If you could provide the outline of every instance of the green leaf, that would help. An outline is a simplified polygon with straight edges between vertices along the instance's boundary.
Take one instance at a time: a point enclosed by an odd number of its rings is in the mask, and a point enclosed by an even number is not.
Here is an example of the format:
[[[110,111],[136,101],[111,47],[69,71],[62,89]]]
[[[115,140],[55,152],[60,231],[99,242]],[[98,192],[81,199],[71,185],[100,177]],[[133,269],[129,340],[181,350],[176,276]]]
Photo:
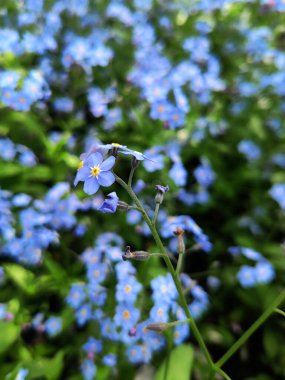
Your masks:
[[[35,277],[33,273],[30,271],[26,269],[15,264],[7,264],[6,266],[5,264],[5,269],[7,276],[11,278],[25,293],[30,294],[34,294],[36,291]]]
[[[172,350],[168,359],[169,363],[167,364],[166,359],[158,370],[155,376],[154,380],[191,380],[191,373],[193,365],[194,355],[194,351],[191,345],[182,345]],[[167,373],[165,377],[165,366],[167,365]]]
[[[52,276],[55,281],[59,284],[68,286],[68,277],[66,273],[61,267],[60,265],[59,265],[54,261],[52,259],[47,253],[44,258],[44,264],[47,269]]]
[[[37,379],[42,377],[48,380],[54,380],[59,379],[63,368],[63,361],[64,355],[63,351],[59,351],[55,357],[51,359],[47,358],[43,358],[35,359],[25,364],[25,368],[29,369],[29,379]]]
[[[18,164],[6,163],[5,164],[1,164],[0,178],[6,178],[16,176],[21,173],[21,168]]]
[[[17,339],[20,332],[20,328],[12,323],[4,322],[1,321],[0,324],[0,355],[4,353],[15,341]]]

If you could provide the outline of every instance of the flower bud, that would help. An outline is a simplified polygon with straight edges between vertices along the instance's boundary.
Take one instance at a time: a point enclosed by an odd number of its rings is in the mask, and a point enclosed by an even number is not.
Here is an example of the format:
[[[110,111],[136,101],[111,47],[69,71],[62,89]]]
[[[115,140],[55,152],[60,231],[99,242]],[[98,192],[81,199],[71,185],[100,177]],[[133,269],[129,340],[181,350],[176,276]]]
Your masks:
[[[180,227],[177,227],[176,231],[174,233],[177,237],[178,238],[177,247],[178,254],[184,254],[185,252],[185,245],[183,235],[185,231]]]
[[[164,193],[168,191],[169,189],[169,187],[168,186],[156,185],[155,188],[157,192],[155,198],[155,203],[161,204],[163,201],[164,197]]]
[[[132,337],[136,336],[137,331],[136,327],[133,327],[129,330],[128,334],[131,338]]]
[[[145,261],[149,259],[150,255],[148,252],[142,251],[137,251],[131,252],[130,247],[131,246],[126,246],[126,248],[125,252],[122,256],[123,260],[130,260],[141,261]]]
[[[121,201],[118,201],[117,208],[118,209],[124,211],[128,211],[129,209],[129,205],[125,202]]]
[[[146,326],[146,330],[154,331],[160,333],[164,332],[166,330],[170,327],[170,325],[166,323],[152,323]]]

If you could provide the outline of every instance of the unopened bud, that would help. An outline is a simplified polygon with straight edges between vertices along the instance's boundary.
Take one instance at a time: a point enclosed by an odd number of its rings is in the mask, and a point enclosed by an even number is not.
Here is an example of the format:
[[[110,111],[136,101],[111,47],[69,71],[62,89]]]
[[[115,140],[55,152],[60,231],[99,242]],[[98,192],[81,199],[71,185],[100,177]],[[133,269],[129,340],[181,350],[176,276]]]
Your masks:
[[[155,188],[157,192],[155,198],[155,203],[161,204],[163,201],[164,197],[164,193],[168,191],[169,189],[169,187],[168,186],[156,185]]]
[[[133,327],[129,330],[128,335],[132,337],[136,336],[137,331],[136,327]]]
[[[177,247],[178,254],[184,254],[185,252],[185,245],[183,235],[185,231],[180,227],[177,227],[176,231],[174,233],[177,237],[178,238]]]
[[[146,326],[146,330],[154,331],[160,333],[164,332],[166,330],[170,327],[170,325],[166,323],[153,323],[151,324],[150,324]]]
[[[129,205],[125,202],[121,201],[118,201],[117,208],[118,209],[124,211],[128,211],[129,209]]]
[[[141,261],[145,261],[149,259],[150,255],[148,252],[142,251],[135,251],[131,252],[130,247],[131,246],[126,246],[126,248],[125,252],[122,256],[123,260],[130,260]]]

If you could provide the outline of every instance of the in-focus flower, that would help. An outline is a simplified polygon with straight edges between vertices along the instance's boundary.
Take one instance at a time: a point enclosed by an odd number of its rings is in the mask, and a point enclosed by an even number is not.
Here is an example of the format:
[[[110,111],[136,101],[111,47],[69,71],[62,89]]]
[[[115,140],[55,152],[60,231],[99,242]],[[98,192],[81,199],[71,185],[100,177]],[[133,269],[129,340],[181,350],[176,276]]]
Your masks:
[[[115,176],[110,170],[114,165],[115,161],[115,157],[113,156],[108,157],[104,162],[103,160],[103,156],[98,152],[92,154],[84,161],[83,165],[80,169],[79,167],[74,183],[76,186],[79,181],[84,181],[84,190],[87,194],[91,195],[97,192],[100,186],[107,187],[112,185],[115,181]]]
[[[119,199],[115,191],[111,193],[110,193],[106,196],[110,199],[105,199],[103,203],[98,209],[100,211],[104,213],[115,213],[117,208]]]

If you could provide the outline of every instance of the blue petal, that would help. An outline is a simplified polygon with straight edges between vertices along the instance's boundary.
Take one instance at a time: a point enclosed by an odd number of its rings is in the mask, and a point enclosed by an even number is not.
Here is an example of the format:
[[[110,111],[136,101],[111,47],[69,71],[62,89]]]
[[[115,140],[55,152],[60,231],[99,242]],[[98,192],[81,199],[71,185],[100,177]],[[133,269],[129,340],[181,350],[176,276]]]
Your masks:
[[[113,173],[109,171],[105,172],[101,172],[98,177],[98,181],[100,185],[106,187],[110,186],[115,182],[115,178]]]
[[[86,162],[86,165],[84,162],[84,165],[88,166],[89,168],[92,167],[97,166],[102,162],[103,158],[103,156],[98,152],[91,154],[88,158]]]
[[[74,181],[74,182],[75,187],[78,183],[78,182],[83,181],[89,176],[90,170],[88,167],[84,167],[84,166],[78,170],[77,173],[77,174]]]
[[[95,177],[91,177],[87,179],[86,180],[84,184],[84,190],[87,194],[91,195],[97,192],[99,188],[99,184],[96,178]]]
[[[105,171],[109,170],[113,167],[115,162],[115,157],[113,156],[111,156],[105,160],[101,165],[100,167],[101,171]]]

